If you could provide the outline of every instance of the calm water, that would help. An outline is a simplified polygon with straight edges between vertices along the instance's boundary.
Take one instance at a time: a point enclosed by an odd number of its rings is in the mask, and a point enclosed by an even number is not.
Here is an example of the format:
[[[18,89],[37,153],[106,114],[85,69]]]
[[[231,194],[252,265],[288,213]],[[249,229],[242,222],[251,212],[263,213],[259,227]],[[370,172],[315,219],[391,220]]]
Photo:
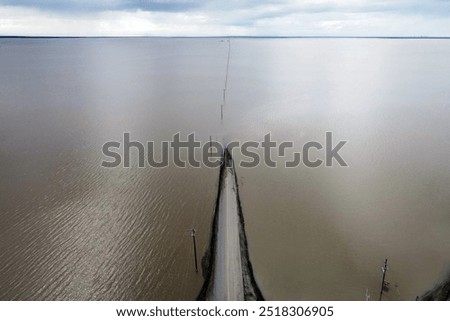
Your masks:
[[[293,140],[298,149],[309,140],[324,142],[325,131],[333,131],[336,139],[349,141],[342,151],[349,168],[237,168],[251,258],[260,287],[267,299],[336,299],[365,300],[366,288],[376,300],[381,276],[380,267],[385,257],[389,258],[388,281],[392,284],[386,300],[411,300],[428,289],[450,268],[450,60],[450,40],[232,39],[225,119],[220,123],[220,112],[229,44],[211,39],[0,39],[0,299],[113,299],[117,300],[194,299],[202,284],[201,274],[195,274],[189,229],[196,226],[201,254],[206,249],[216,192],[217,169],[203,169],[101,168],[101,145],[109,140],[121,140],[122,132],[131,132],[132,139],[162,141],[180,131],[183,136],[195,131],[197,138],[207,141],[210,135],[225,140],[261,140],[268,131],[278,140]]]

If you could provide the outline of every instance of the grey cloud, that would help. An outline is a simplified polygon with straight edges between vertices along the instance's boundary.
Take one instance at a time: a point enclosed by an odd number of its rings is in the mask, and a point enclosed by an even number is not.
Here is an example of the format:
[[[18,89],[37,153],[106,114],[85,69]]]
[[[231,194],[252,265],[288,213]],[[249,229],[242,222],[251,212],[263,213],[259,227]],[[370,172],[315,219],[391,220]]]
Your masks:
[[[386,0],[380,0],[376,1],[368,0],[363,0],[351,3],[351,2],[342,1],[338,2],[334,1],[293,1],[286,0],[282,1],[246,1],[240,5],[231,0],[232,4],[241,9],[247,9],[251,8],[260,9],[253,12],[249,10],[246,15],[238,17],[231,17],[229,23],[238,26],[252,26],[262,21],[274,19],[281,19],[292,14],[307,15],[312,17],[323,18],[325,14],[326,17],[334,19],[349,19],[344,15],[353,14],[363,14],[368,17],[376,15],[389,15],[393,17],[423,16],[428,19],[439,18],[450,18],[450,0],[400,0],[396,1]]]
[[[355,13],[362,12],[366,13],[383,12],[394,12],[400,14],[450,15],[450,0],[399,0],[395,1],[389,0],[364,0],[352,2],[344,1],[319,0],[315,1],[277,0],[209,0],[127,0],[45,0],[0,0],[0,5],[31,7],[44,10],[65,11],[93,11],[116,10],[137,10],[165,12],[180,12],[200,9],[213,15],[237,10],[253,10],[263,11],[261,18],[279,17],[291,13],[315,14],[332,12],[339,13]],[[268,12],[263,13],[266,7]]]
[[[202,6],[206,2],[199,0],[102,0],[98,1],[80,0],[43,0],[39,1],[31,0],[0,0],[0,5],[17,6],[35,8],[43,10],[72,12],[87,12],[113,10],[138,10],[164,12],[177,12],[188,11]]]
[[[444,16],[450,16],[450,0],[431,0],[425,1],[415,0],[385,1],[361,1],[360,3],[332,2],[321,2],[319,1],[305,5],[300,2],[290,5],[288,4],[293,2],[287,1],[276,9],[264,12],[253,16],[254,19],[264,19],[279,18],[293,13],[300,14],[316,14],[331,13],[338,14],[361,13],[369,14],[386,13],[390,13],[402,15]]]

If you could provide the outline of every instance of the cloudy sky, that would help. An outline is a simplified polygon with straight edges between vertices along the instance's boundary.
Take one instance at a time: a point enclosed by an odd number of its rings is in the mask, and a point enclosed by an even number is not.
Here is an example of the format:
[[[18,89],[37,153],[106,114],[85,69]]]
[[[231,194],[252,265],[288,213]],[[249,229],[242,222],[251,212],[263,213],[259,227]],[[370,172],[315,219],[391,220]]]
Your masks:
[[[0,35],[83,35],[90,36],[112,35],[181,36],[214,36],[233,35],[256,36],[334,35],[375,36],[450,36],[450,0],[278,0],[213,0],[209,1],[195,0],[0,0]]]

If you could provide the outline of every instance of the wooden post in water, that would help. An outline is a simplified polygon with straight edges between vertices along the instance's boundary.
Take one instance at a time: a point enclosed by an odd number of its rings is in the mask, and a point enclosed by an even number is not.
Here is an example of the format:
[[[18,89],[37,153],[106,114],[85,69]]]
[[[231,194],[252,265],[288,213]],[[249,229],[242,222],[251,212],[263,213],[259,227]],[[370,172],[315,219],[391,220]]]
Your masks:
[[[385,280],[386,272],[388,268],[388,263],[387,265],[388,259],[385,259],[384,266],[382,268],[383,275],[382,278],[381,288],[380,292],[379,301],[383,300],[382,299],[382,295],[384,291],[385,285]]]
[[[221,106],[221,122],[223,119],[223,103]]]
[[[192,228],[191,235],[193,239],[194,255],[195,267],[195,271],[198,272],[197,254],[196,243],[196,230]]]

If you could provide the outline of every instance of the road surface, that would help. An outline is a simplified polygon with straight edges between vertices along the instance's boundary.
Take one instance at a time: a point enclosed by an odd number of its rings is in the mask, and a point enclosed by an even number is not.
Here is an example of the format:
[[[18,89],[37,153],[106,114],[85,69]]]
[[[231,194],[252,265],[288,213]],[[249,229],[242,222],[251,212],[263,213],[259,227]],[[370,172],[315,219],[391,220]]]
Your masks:
[[[239,231],[239,221],[236,188],[234,174],[234,168],[226,168],[225,171],[223,181],[220,187],[222,189],[219,200],[218,225],[215,268],[213,275],[213,288],[211,300],[244,300],[244,291]]]

